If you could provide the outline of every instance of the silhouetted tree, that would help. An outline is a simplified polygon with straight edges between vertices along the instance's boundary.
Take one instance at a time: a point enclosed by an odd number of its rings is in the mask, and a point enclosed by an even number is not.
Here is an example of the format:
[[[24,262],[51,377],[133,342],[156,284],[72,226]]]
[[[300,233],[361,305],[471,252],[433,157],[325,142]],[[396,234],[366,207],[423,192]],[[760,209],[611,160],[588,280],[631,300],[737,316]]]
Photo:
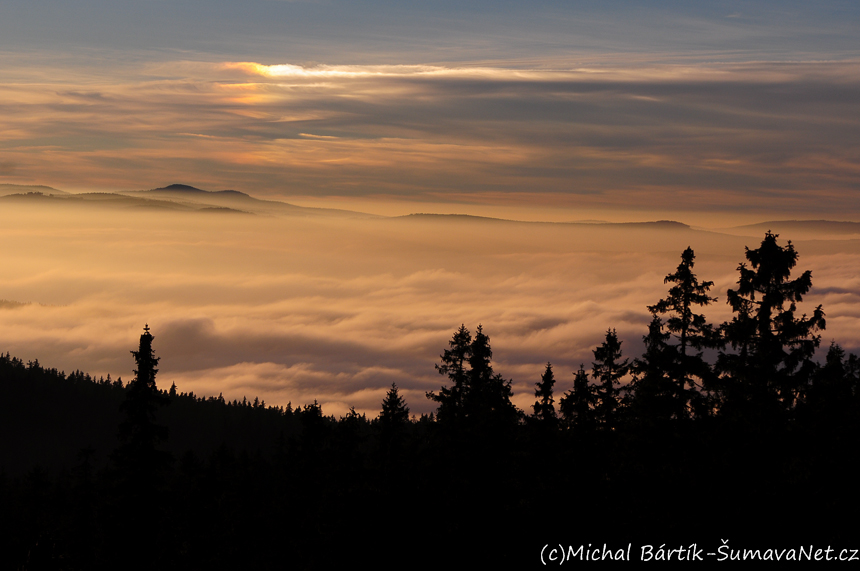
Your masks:
[[[380,432],[380,444],[385,465],[393,466],[398,465],[407,438],[409,426],[409,410],[395,383],[393,383],[382,402],[382,410],[377,420]]]
[[[579,369],[574,375],[574,383],[572,389],[563,395],[559,402],[559,407],[565,426],[576,430],[585,431],[593,429],[596,422],[594,410],[597,404],[597,395],[594,386],[589,383],[588,374],[581,364]]]
[[[118,470],[119,501],[116,526],[110,532],[115,535],[111,544],[117,555],[126,559],[125,569],[146,569],[158,567],[167,547],[165,540],[168,532],[164,522],[166,506],[163,487],[166,472],[172,461],[170,453],[159,448],[167,439],[169,429],[155,422],[158,408],[170,402],[169,397],[158,390],[155,380],[159,358],[155,358],[152,346],[153,337],[147,325],[140,337],[139,349],[132,352],[136,363],[135,376],[126,389],[126,399],[120,407],[127,417],[119,426],[120,446],[113,456]]]
[[[735,315],[731,322],[723,323],[722,330],[726,342],[731,345],[735,353],[720,352],[717,368],[722,375],[721,385],[724,404],[730,406],[744,402],[752,407],[748,410],[764,413],[791,409],[803,387],[808,383],[816,367],[811,359],[820,342],[820,336],[815,333],[825,328],[824,312],[819,304],[810,316],[796,316],[797,304],[812,287],[811,272],[807,271],[794,280],[790,280],[791,271],[796,266],[798,255],[790,241],[785,248],[777,244],[777,236],[768,231],[759,248],[754,250],[746,249],[746,257],[751,267],[742,262],[738,268],[740,275],[737,290],[728,290],[727,297]]]
[[[302,430],[302,448],[304,453],[314,457],[320,451],[323,442],[329,431],[330,427],[329,419],[324,416],[321,406],[315,398],[314,403],[304,405],[304,407],[297,408],[295,413],[299,420]]]
[[[837,424],[844,423],[848,418],[856,417],[857,406],[860,402],[858,391],[858,363],[857,356],[852,354],[846,358],[845,351],[833,341],[830,346],[823,365],[815,371],[811,384],[804,388],[802,405],[807,415],[812,415],[816,423]]]
[[[140,337],[139,350],[131,352],[136,362],[135,377],[127,387],[126,399],[120,408],[126,416],[119,429],[119,436],[121,444],[118,454],[119,461],[127,463],[138,473],[149,473],[164,466],[170,456],[157,448],[168,438],[167,428],[154,422],[158,408],[169,403],[169,399],[158,390],[155,380],[159,358],[155,357],[152,347],[153,338],[147,325]]]
[[[599,426],[605,430],[613,430],[616,425],[616,413],[620,403],[620,394],[621,380],[629,371],[628,359],[622,360],[621,344],[614,329],[607,330],[605,341],[594,352],[595,361],[593,363],[592,375],[596,383],[596,392],[597,402],[595,414]]]
[[[635,359],[631,367],[633,378],[630,384],[631,392],[631,413],[637,420],[649,422],[656,420],[665,420],[687,416],[686,405],[688,397],[679,393],[686,390],[683,384],[677,383],[679,364],[678,348],[668,344],[670,332],[664,332],[662,320],[655,314],[652,318],[647,335],[643,337],[645,352],[641,358]]]
[[[555,381],[551,364],[547,363],[545,371],[541,377],[541,380],[535,384],[535,396],[536,400],[533,406],[534,418],[540,422],[549,425],[554,425],[557,420],[556,412],[554,407],[553,388]]]
[[[382,410],[378,418],[383,433],[392,433],[403,429],[409,420],[409,409],[406,405],[405,400],[399,394],[396,383],[393,383],[382,402]]]
[[[489,341],[489,337],[483,333],[482,326],[479,324],[471,346],[469,380],[469,386],[464,403],[466,414],[476,422],[500,426],[516,424],[519,412],[510,400],[513,395],[510,381],[505,379],[501,375],[494,372],[492,365],[492,352]]]
[[[464,413],[464,396],[468,389],[469,380],[466,367],[469,362],[471,355],[472,336],[463,323],[449,342],[449,346],[440,357],[441,364],[434,365],[439,374],[446,375],[451,382],[451,387],[442,386],[438,394],[432,391],[426,393],[427,398],[440,404],[437,411],[437,419],[442,422],[454,421],[459,419]]]
[[[474,340],[463,324],[449,342],[449,347],[441,357],[443,364],[435,366],[438,372],[447,376],[452,382],[451,388],[443,386],[438,394],[432,391],[427,393],[427,398],[439,403],[437,418],[440,423],[466,423],[472,426],[489,423],[515,424],[518,418],[519,412],[510,400],[512,393],[510,381],[495,373],[491,364],[492,354],[488,337],[483,333],[482,326],[478,326]]]
[[[675,284],[670,288],[668,297],[647,308],[655,315],[670,314],[665,326],[678,340],[677,351],[661,353],[664,370],[678,385],[676,395],[684,412],[678,411],[676,416],[686,416],[689,399],[698,397],[696,393],[690,390],[708,381],[711,375],[710,367],[703,359],[702,352],[690,353],[689,348],[699,350],[716,345],[717,336],[712,326],[706,322],[705,316],[694,312],[695,306],[704,307],[718,299],[707,295],[714,282],[706,281],[700,282],[693,271],[695,254],[689,246],[682,254],[682,260],[675,272],[666,276],[663,282]],[[651,345],[654,352],[659,345],[658,336],[653,336]],[[656,358],[657,354],[652,351],[652,357]]]

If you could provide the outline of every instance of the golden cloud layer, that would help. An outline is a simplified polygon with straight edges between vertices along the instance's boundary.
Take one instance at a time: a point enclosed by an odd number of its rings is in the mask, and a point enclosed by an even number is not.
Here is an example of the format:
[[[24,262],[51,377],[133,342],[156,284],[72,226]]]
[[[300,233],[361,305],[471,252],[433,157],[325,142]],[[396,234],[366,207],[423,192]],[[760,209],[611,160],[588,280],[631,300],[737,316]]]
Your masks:
[[[491,338],[497,371],[514,380],[515,402],[524,409],[533,402],[533,387],[548,360],[555,364],[559,391],[567,390],[577,365],[589,363],[608,326],[617,328],[627,357],[640,354],[649,316],[645,307],[666,295],[663,277],[677,266],[681,251],[689,245],[696,249],[698,276],[715,281],[714,293],[721,300],[705,312],[714,323],[730,318],[724,292],[735,283],[745,244],[755,248],[764,233],[754,228],[737,236],[686,229],[654,229],[649,227],[517,223],[454,217],[411,217],[396,219],[357,219],[346,217],[211,215],[189,212],[121,213],[73,206],[15,205],[8,201],[0,202],[0,265],[0,298],[29,304],[0,306],[0,348],[26,360],[38,358],[44,365],[131,378],[133,365],[130,354],[145,322],[153,328],[156,354],[162,357],[158,382],[165,388],[175,381],[181,391],[237,398],[258,396],[271,404],[303,404],[317,398],[330,414],[344,414],[350,405],[375,416],[387,387],[393,382],[402,387],[413,412],[432,410],[423,393],[444,383],[433,367],[456,327],[463,323],[472,330],[480,323]],[[815,287],[804,303],[808,310],[823,302],[828,322],[824,345],[833,338],[854,352],[860,348],[857,267],[860,257],[856,236],[842,235],[826,240],[797,240],[801,270],[812,269]]]

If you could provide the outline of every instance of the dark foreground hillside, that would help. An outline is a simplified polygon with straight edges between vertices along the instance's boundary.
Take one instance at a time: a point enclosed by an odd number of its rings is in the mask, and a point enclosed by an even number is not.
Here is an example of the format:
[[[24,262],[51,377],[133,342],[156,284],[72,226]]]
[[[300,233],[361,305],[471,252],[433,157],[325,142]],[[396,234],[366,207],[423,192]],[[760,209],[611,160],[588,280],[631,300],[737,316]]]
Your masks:
[[[816,543],[852,547],[858,538],[853,515],[860,507],[854,458],[860,439],[856,414],[838,410],[810,416],[790,426],[766,426],[741,419],[631,424],[612,432],[562,430],[532,421],[502,426],[453,427],[432,419],[389,423],[354,415],[334,421],[313,405],[286,410],[172,394],[156,419],[170,430],[161,455],[143,470],[119,454],[120,407],[130,390],[117,384],[99,383],[77,373],[66,377],[31,363],[28,367],[8,356],[0,360],[4,473],[0,479],[2,557],[12,569],[327,568],[335,562],[371,561],[384,567],[399,567],[408,562],[493,561],[537,563],[544,544],[628,544],[696,543],[718,547],[720,538],[730,537],[734,548]]]

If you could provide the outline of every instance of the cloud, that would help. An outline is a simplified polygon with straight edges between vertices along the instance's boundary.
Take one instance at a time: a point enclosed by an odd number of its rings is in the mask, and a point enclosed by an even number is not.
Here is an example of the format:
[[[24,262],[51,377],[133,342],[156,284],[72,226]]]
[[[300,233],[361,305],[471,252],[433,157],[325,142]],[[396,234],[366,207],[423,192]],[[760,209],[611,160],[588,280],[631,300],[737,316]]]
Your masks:
[[[0,176],[8,176],[14,173],[17,165],[15,162],[9,161],[0,161]]]
[[[515,200],[561,205],[573,201],[587,208],[617,207],[698,211],[711,209],[798,212],[855,212],[860,142],[856,108],[860,93],[856,64],[835,62],[583,67],[552,70],[480,66],[316,65],[178,62],[160,64],[146,73],[112,80],[62,75],[47,85],[26,81],[4,84],[0,109],[8,119],[0,138],[6,160],[16,163],[16,176],[63,188],[143,188],[164,185],[166,180],[192,180],[199,186],[239,188],[273,196],[389,196],[404,199],[485,201],[482,196],[533,197]]]
[[[101,59],[142,52],[149,56],[180,53],[204,54],[204,58],[234,54],[257,61],[270,61],[273,56],[291,55],[291,62],[341,62],[351,64],[435,64],[439,62],[538,61],[601,59],[680,61],[725,61],[726,56],[748,60],[766,57],[791,60],[803,56],[821,60],[852,52],[858,11],[852,3],[824,0],[813,5],[797,3],[786,9],[783,3],[768,1],[744,4],[741,18],[732,18],[738,6],[712,3],[667,3],[648,0],[594,3],[535,0],[531,2],[394,2],[389,0],[305,2],[250,0],[241,4],[224,0],[207,0],[206,9],[190,10],[186,3],[108,3],[98,0],[80,0],[73,6],[55,6],[50,10],[34,10],[25,0],[6,0],[0,8],[0,30],[7,50],[14,53],[48,49],[61,56],[79,52],[85,59],[98,51]]]
[[[462,70],[454,70],[439,66],[415,65],[349,65],[341,66],[325,65],[305,66],[289,64],[283,64],[265,65],[253,62],[226,62],[221,65],[223,69],[231,70],[236,69],[251,74],[274,78],[353,78],[376,77],[418,76],[433,75],[446,75],[462,73]]]
[[[696,249],[698,276],[716,282],[712,293],[721,299],[704,313],[716,324],[731,317],[724,290],[735,286],[744,245],[755,246],[757,239],[678,228],[619,225],[526,224],[461,217],[410,217],[398,219],[274,216],[211,218],[185,213],[106,213],[100,208],[49,209],[4,203],[0,213],[1,262],[6,269],[0,280],[0,298],[33,302],[0,312],[0,350],[70,372],[73,368],[130,380],[133,367],[131,355],[146,322],[153,329],[155,354],[160,358],[158,383],[165,388],[175,381],[180,390],[235,399],[259,397],[272,404],[323,402],[327,414],[342,414],[352,405],[374,417],[392,381],[403,389],[413,413],[430,412],[434,405],[423,396],[446,382],[433,368],[460,323],[473,331],[480,323],[491,339],[496,371],[513,380],[516,403],[524,409],[533,403],[533,387],[548,360],[556,367],[559,393],[568,390],[572,372],[582,363],[588,367],[608,327],[617,328],[626,357],[640,355],[649,317],[646,306],[667,295],[663,277],[675,269],[686,246]],[[848,348],[860,346],[855,299],[860,289],[855,270],[860,259],[856,240],[797,240],[801,269],[812,269],[814,288],[799,309],[808,312],[821,302],[827,312],[828,334]]]

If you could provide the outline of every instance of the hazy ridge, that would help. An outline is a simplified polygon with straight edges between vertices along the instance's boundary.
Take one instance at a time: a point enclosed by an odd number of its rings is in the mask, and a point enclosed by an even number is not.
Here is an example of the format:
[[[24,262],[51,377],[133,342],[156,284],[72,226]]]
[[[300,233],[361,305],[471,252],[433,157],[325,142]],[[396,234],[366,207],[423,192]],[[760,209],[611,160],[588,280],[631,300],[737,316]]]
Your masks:
[[[382,219],[387,218],[416,221],[543,225],[598,228],[604,227],[646,228],[658,230],[699,230],[737,236],[757,236],[766,231],[791,233],[795,239],[822,236],[844,237],[860,234],[860,222],[827,220],[773,220],[731,227],[694,227],[681,221],[663,220],[632,222],[616,222],[600,220],[552,221],[528,221],[468,214],[444,214],[429,212],[419,212],[398,216],[385,216],[350,210],[300,206],[277,200],[259,199],[245,192],[234,190],[206,190],[185,184],[175,183],[164,187],[144,190],[105,192],[72,193],[43,185],[0,184],[0,202],[31,203],[58,205],[88,204],[111,208],[169,210],[181,212],[207,212],[305,216],[350,217]]]

